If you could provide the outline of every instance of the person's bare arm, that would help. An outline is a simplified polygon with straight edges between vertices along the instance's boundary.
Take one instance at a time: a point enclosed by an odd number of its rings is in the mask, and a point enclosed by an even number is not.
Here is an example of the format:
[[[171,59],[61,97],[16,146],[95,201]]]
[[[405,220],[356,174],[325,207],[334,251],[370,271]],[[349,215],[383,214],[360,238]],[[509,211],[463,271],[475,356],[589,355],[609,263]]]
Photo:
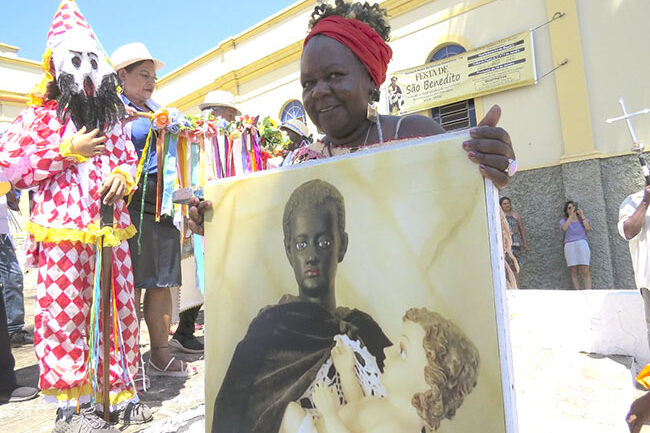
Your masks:
[[[519,213],[515,213],[516,219],[518,224],[519,232],[520,233],[525,251],[529,251],[529,247],[522,219],[520,214]]]
[[[496,104],[488,112],[478,125],[470,130],[471,138],[463,143],[463,147],[468,153],[469,159],[479,165],[479,170],[484,177],[491,179],[498,188],[507,185],[510,179],[505,171],[509,164],[509,159],[516,159],[509,135],[503,128],[496,127],[501,115],[501,108]],[[411,115],[405,117],[402,121],[399,132],[399,138],[419,136],[437,135],[446,131],[431,118],[420,115]]]
[[[565,221],[563,225],[562,226],[562,230],[566,232],[568,229],[572,221],[573,223],[576,219],[574,215],[570,215]]]
[[[431,118],[423,115],[407,115],[402,120],[398,134],[398,138],[405,138],[436,135],[441,134],[446,132],[444,128]]]
[[[578,209],[576,212],[578,217],[586,231],[590,231],[591,229],[589,222],[585,217],[583,212],[582,209]]]
[[[650,420],[650,393],[647,393],[642,396],[633,402],[627,415],[626,420],[630,433],[639,433],[642,426]]]
[[[650,201],[650,186],[646,186],[644,190],[644,195],[643,199],[634,212],[625,222],[623,226],[624,233],[627,240],[634,238],[642,229],[645,221],[645,217]]]

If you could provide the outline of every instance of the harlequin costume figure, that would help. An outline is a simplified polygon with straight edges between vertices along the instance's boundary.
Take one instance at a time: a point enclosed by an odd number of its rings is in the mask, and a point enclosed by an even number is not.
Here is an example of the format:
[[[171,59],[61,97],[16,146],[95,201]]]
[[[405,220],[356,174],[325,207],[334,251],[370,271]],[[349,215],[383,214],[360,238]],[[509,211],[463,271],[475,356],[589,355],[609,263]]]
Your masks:
[[[151,420],[151,411],[138,401],[133,380],[137,368],[139,331],[133,301],[133,274],[127,239],[135,234],[123,196],[133,190],[137,155],[120,122],[124,115],[124,107],[117,93],[118,78],[110,66],[93,32],[72,0],[63,0],[60,5],[49,30],[43,64],[45,77],[32,95],[32,104],[21,113],[0,140],[0,179],[9,180],[19,189],[33,188],[35,206],[26,229],[34,240],[28,254],[33,263],[39,265],[35,312],[35,349],[40,371],[40,387],[46,399],[58,404],[55,431],[120,431],[101,420],[94,408],[102,402],[102,344],[90,337],[101,334],[100,326],[90,321],[95,279],[98,238],[103,235],[103,244],[112,247],[113,302],[111,319],[110,408],[113,416],[130,423],[141,423]],[[101,202],[114,205],[114,227],[99,232]]]

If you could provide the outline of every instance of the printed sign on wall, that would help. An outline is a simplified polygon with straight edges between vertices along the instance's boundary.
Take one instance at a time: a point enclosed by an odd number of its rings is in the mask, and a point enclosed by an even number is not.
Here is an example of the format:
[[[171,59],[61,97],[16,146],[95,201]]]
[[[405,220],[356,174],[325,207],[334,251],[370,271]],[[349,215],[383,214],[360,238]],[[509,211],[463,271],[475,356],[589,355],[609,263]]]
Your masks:
[[[385,92],[388,97],[389,109],[390,114],[405,114],[443,105],[509,89],[534,84],[537,78],[535,68],[532,35],[532,31],[525,31],[480,48],[438,61],[405,70],[399,71],[391,75],[391,81]]]

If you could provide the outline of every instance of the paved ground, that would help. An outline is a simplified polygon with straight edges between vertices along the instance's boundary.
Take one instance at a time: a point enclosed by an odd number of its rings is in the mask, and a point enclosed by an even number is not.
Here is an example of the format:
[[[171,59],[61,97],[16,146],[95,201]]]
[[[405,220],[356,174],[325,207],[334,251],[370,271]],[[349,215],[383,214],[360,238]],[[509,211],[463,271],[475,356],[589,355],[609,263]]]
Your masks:
[[[624,417],[632,400],[643,393],[634,386],[631,370],[632,358],[622,356],[607,357],[595,354],[573,352],[565,348],[541,347],[532,344],[536,330],[523,325],[516,311],[510,311],[510,319],[519,431],[523,433],[547,433],[551,432],[592,433],[627,432]],[[183,415],[195,416],[200,414],[203,394],[204,361],[199,357],[175,353],[198,369],[199,374],[188,379],[178,379],[174,378],[153,380],[152,389],[141,398],[154,409],[156,426],[149,426],[148,431],[163,431],[161,425],[166,421],[171,422]],[[30,432],[50,432],[54,423],[54,409],[39,398],[28,402],[0,406],[0,431],[15,433]],[[13,349],[17,364],[16,368],[21,383],[36,385],[38,373],[32,346]],[[34,271],[26,274],[25,291],[28,323],[33,323]],[[143,332],[144,354],[148,353],[146,328]],[[130,433],[141,431],[143,427],[132,426],[123,431]],[[650,426],[645,426],[642,432],[650,433]]]
[[[173,356],[188,362],[198,370],[198,374],[187,379],[179,378],[152,378],[152,385],[149,391],[141,396],[142,400],[151,407],[155,414],[153,421],[176,416],[204,403],[203,392],[204,362],[202,356],[185,354],[178,352],[172,352]],[[51,405],[44,402],[42,397],[26,402],[4,405],[0,405],[0,432],[22,433],[27,432],[39,433],[52,431],[55,418],[55,408]],[[37,387],[38,379],[38,369],[32,345],[13,349],[12,352],[16,360],[16,370],[19,383]],[[25,275],[25,291],[26,323],[33,328],[33,308],[35,293],[34,289],[36,272],[31,271]],[[143,326],[141,341],[143,354],[147,359],[149,352],[149,341],[146,326]],[[130,433],[140,431],[145,426],[131,426],[123,431]],[[196,335],[202,339],[204,331],[197,331]],[[198,319],[202,323],[202,313]]]

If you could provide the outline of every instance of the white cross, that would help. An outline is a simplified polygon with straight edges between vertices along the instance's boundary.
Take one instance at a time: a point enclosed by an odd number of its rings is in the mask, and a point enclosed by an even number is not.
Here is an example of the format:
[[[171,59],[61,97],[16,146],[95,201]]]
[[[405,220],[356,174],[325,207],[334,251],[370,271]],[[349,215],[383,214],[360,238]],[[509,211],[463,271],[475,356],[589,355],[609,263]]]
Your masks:
[[[643,143],[638,141],[634,130],[631,123],[630,118],[643,114],[647,114],[650,113],[650,109],[648,108],[632,113],[628,114],[625,105],[624,100],[621,96],[618,101],[621,105],[624,115],[618,117],[606,119],[606,123],[612,123],[621,120],[625,120],[626,122],[633,141],[633,145],[632,150],[636,152],[643,152],[644,147]]]

